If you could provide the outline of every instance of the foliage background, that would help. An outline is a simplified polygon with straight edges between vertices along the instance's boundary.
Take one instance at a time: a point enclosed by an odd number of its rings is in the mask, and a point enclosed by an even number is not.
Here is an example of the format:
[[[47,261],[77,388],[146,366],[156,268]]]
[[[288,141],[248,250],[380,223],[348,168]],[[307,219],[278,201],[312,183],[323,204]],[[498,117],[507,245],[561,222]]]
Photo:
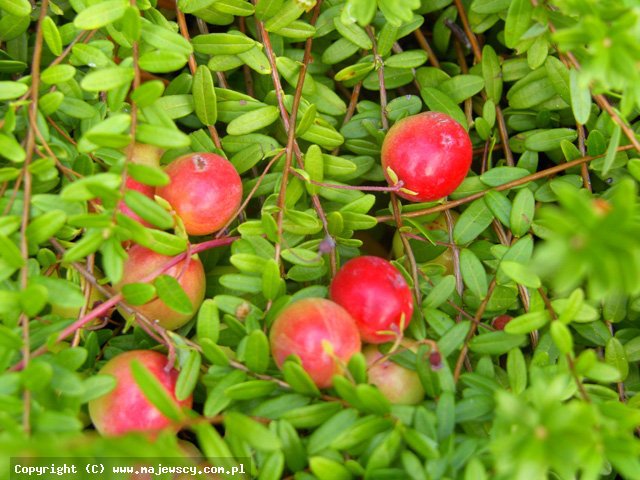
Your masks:
[[[253,476],[264,479],[422,478],[640,478],[639,402],[640,222],[637,191],[640,172],[637,120],[640,97],[640,8],[634,0],[583,1],[563,0],[322,0],[179,0],[176,8],[150,0],[0,0],[0,212],[0,452],[0,472],[8,471],[8,456],[24,454],[50,456],[184,455],[173,435],[163,434],[153,443],[136,438],[101,439],[91,432],[85,403],[112,388],[112,379],[95,374],[104,361],[124,350],[155,347],[173,354],[181,371],[178,395],[196,395],[193,412],[175,412],[143,377],[139,383],[152,400],[184,427],[181,438],[195,443],[206,458],[251,457]],[[340,264],[380,243],[388,254],[396,231],[396,263],[414,287],[418,308],[407,335],[423,342],[417,355],[405,350],[392,358],[418,373],[428,395],[419,406],[391,406],[367,380],[362,356],[351,360],[350,377],[319,393],[294,361],[281,374],[270,359],[266,332],[277,311],[288,302],[307,296],[326,296],[329,280]],[[226,154],[244,178],[246,208],[215,239],[187,239],[163,204],[129,195],[126,203],[160,229],[146,229],[116,211],[127,175],[152,186],[167,183],[161,169],[132,165],[127,148],[134,140],[164,148],[163,164],[191,150]],[[473,172],[448,200],[427,205],[401,202],[385,186],[378,157],[385,130],[401,117],[427,110],[445,111],[468,128],[476,148]],[[127,239],[170,256],[199,251],[207,270],[207,300],[192,323],[168,333],[119,303],[124,299],[109,288],[121,275]],[[453,249],[452,271],[433,262],[433,241]],[[127,294],[158,295],[178,308],[191,308],[157,285]],[[423,226],[445,211],[449,232],[439,237]],[[493,329],[491,319],[505,313],[515,317],[504,331]],[[100,329],[89,323],[108,315],[117,303],[121,311]],[[107,300],[94,309],[90,284],[101,290]],[[436,349],[443,357],[441,368],[433,368],[426,358]],[[420,258],[419,249],[431,249],[431,258]]]

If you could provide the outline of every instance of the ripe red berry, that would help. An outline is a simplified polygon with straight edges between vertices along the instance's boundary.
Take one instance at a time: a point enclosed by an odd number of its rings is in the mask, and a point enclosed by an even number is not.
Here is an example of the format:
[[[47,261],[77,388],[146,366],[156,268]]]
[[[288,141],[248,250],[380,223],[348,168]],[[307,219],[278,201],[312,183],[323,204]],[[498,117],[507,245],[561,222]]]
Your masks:
[[[424,400],[425,392],[418,375],[416,371],[408,369],[396,363],[390,359],[379,361],[383,356],[376,345],[369,345],[362,350],[368,366],[368,377],[369,383],[376,385],[381,392],[388,398],[391,403],[406,405],[414,405]],[[414,343],[410,348],[413,350],[418,350]]]
[[[390,184],[395,184],[394,174],[404,184],[403,188],[416,193],[415,195],[400,190],[397,194],[408,200],[418,202],[437,200],[450,194],[458,187],[465,177],[471,165],[472,157],[472,146],[468,133],[460,124],[444,113],[434,112],[424,112],[400,120],[389,129],[382,146],[382,166],[386,177]]]
[[[513,317],[509,315],[505,314],[501,315],[500,315],[493,319],[492,324],[493,327],[497,330],[504,330],[505,326],[511,321]]]
[[[139,245],[135,245],[128,250],[128,257],[124,264],[124,272],[121,281],[113,287],[119,292],[125,284],[140,282],[146,277],[161,268],[172,258],[160,254]],[[196,258],[190,257],[173,266],[164,273],[177,279],[180,285],[186,293],[192,303],[195,313],[204,299],[206,279],[201,261]],[[160,325],[167,329],[174,330],[188,322],[194,316],[179,313],[172,309],[161,300],[157,298],[143,305],[134,308],[152,320],[157,320]]]
[[[346,309],[355,320],[364,343],[383,343],[395,340],[409,324],[413,313],[413,300],[411,290],[400,272],[390,263],[382,258],[370,256],[361,256],[350,260],[342,266],[332,281],[330,288],[330,298]]]
[[[137,360],[153,374],[171,397],[175,400],[180,407],[190,408],[192,404],[192,396],[182,401],[177,400],[174,392],[178,376],[178,371],[174,369],[166,370],[168,360],[165,355],[151,350],[133,350],[118,355],[108,361],[100,370],[99,374],[110,375],[116,378],[116,387],[110,392],[89,402],[89,413],[96,430],[104,435],[112,436],[119,435],[134,431],[141,432],[153,432],[171,426],[171,421],[166,417],[146,398],[133,377],[131,366],[133,361]]]
[[[356,324],[347,311],[332,301],[320,298],[306,298],[286,306],[278,315],[270,330],[270,345],[276,363],[280,368],[288,356],[294,354],[300,357],[303,367],[319,388],[331,387],[333,375],[342,373],[344,367],[351,357],[362,348]]]
[[[212,233],[222,228],[235,214],[241,202],[242,196],[242,185],[240,177],[232,164],[221,156],[211,153],[196,153],[183,156],[175,160],[166,167],[166,172],[171,179],[169,185],[157,189],[156,193],[170,204],[182,220],[184,224],[186,232],[191,235],[204,235]]]

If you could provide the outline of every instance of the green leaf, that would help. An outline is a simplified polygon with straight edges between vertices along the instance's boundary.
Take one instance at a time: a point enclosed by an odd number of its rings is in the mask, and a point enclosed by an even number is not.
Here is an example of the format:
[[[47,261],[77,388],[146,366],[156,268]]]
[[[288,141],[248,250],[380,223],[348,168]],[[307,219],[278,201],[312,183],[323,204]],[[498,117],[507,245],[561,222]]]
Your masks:
[[[466,99],[470,98],[481,91],[484,87],[484,79],[481,77],[473,75],[458,75],[446,80],[439,85],[438,88],[440,90],[456,103],[460,103]]]
[[[510,218],[510,224],[512,233],[516,236],[519,237],[526,235],[533,221],[535,213],[535,199],[533,194],[530,189],[525,188],[520,190],[515,197],[512,204],[512,208]]]
[[[181,314],[190,315],[193,313],[193,304],[178,281],[174,277],[164,274],[157,277],[154,281],[154,285],[158,293],[158,297],[172,309]]]
[[[288,0],[273,16],[266,21],[264,26],[267,31],[277,33],[281,29],[287,26],[300,17],[303,12],[304,12],[303,3],[295,0]]]
[[[84,9],[76,16],[73,23],[76,28],[82,30],[94,30],[105,26],[121,18],[124,14],[127,8],[127,4],[121,0],[109,0],[95,4]]]
[[[165,88],[161,80],[152,80],[144,83],[137,88],[131,93],[130,98],[142,109],[151,105],[162,96]]]
[[[531,72],[519,80],[511,87],[507,93],[507,98],[511,107],[519,109],[526,109],[534,107],[552,98],[557,95],[556,88],[547,74],[546,69],[541,67],[536,70]],[[550,59],[555,57],[547,57]]]
[[[617,149],[619,145],[620,141],[621,133],[621,129],[620,125],[616,123],[613,128],[611,139],[607,149],[602,170],[602,175],[605,176],[607,175],[613,164],[617,153]]]
[[[112,391],[117,386],[117,381],[113,376],[97,374],[89,377],[84,382],[85,394],[82,398],[83,403],[100,397]]]
[[[386,431],[391,427],[390,420],[376,415],[370,415],[360,419],[344,431],[335,437],[331,442],[330,447],[339,450],[344,450],[352,448],[363,443],[379,433]]]
[[[258,0],[256,3],[255,12],[256,16],[259,20],[264,21],[273,16],[280,11],[284,0]]]
[[[426,52],[422,50],[408,50],[391,56],[385,60],[385,66],[393,68],[405,68],[403,69],[417,68],[426,62],[428,56]]]
[[[353,477],[348,469],[340,462],[321,456],[314,456],[309,458],[309,465],[312,472],[318,480],[351,480]]]
[[[262,290],[264,297],[268,300],[275,300],[281,292],[285,292],[285,286],[284,281],[280,276],[280,269],[278,264],[274,259],[270,259],[265,262],[263,271],[262,272]]]
[[[320,391],[308,374],[297,361],[286,360],[281,367],[285,381],[290,385],[293,390],[299,393],[310,396],[320,396]]]
[[[517,395],[521,394],[526,389],[527,383],[527,366],[525,358],[522,352],[518,347],[509,351],[507,358],[507,373],[512,392]]]
[[[27,16],[31,13],[32,7],[28,0],[0,0],[0,9],[4,11],[8,14],[13,15],[17,17],[22,17]]]
[[[227,355],[223,349],[209,339],[205,338],[198,341],[202,349],[202,352],[205,357],[212,365],[223,366],[227,366],[229,363],[229,359]]]
[[[9,348],[15,350],[20,350],[22,347],[22,337],[13,330],[0,324],[0,345],[4,348]]]
[[[20,292],[20,302],[23,310],[29,317],[33,317],[40,313],[47,303],[48,299],[48,291],[43,285],[29,284],[25,289]],[[0,328],[0,333],[5,334]]]
[[[197,337],[200,342],[205,339],[209,340],[215,344],[218,340],[220,331],[220,320],[219,311],[217,305],[213,299],[205,299],[201,305],[198,313],[196,327]]]
[[[247,51],[254,47],[255,41],[247,36],[228,33],[210,33],[212,34],[199,35],[193,38],[192,43],[196,52],[212,55],[233,55]]]
[[[342,410],[342,406],[334,402],[322,402],[302,407],[296,408],[282,415],[281,419],[289,422],[296,428],[310,428],[325,424],[330,419],[340,414]],[[349,417],[355,412],[352,410],[347,410]],[[312,452],[311,444],[308,451]],[[327,444],[331,441],[329,440]]]
[[[29,90],[29,86],[25,84],[17,82],[11,81],[0,81],[0,101],[4,101],[14,99],[19,97],[25,94]]]
[[[189,136],[180,131],[175,128],[146,124],[138,124],[136,130],[136,140],[141,143],[145,143],[167,149],[174,148],[183,148],[189,146],[191,142]]]
[[[462,321],[449,328],[446,332],[438,341],[438,347],[440,352],[443,357],[447,357],[452,353],[461,348],[465,340],[471,326],[469,321]],[[440,313],[439,311],[429,310],[424,310],[429,313],[436,312]]]
[[[525,32],[529,29],[533,10],[533,6],[529,0],[512,0],[508,10],[505,22],[504,33],[505,44],[510,48],[515,48],[520,41]]]
[[[228,289],[240,292],[253,293],[259,293],[262,289],[262,282],[260,278],[242,274],[226,274],[220,277],[220,284]]]
[[[424,300],[423,307],[437,308],[448,300],[454,292],[456,284],[454,275],[447,275],[438,282]]]
[[[206,9],[208,7],[213,4],[215,0],[178,0],[177,5],[183,13],[194,13],[200,10]]]
[[[269,365],[270,357],[269,341],[265,333],[261,330],[253,330],[247,337],[244,356],[246,366],[252,371],[258,373],[264,373],[267,369]]]
[[[567,354],[571,353],[573,350],[573,338],[569,329],[563,322],[553,321],[550,328],[551,336],[555,344],[562,353]]]
[[[188,55],[172,50],[163,49],[147,52],[140,56],[139,61],[140,68],[149,72],[156,73],[166,73],[173,72],[182,68],[188,62]]]
[[[165,387],[154,374],[149,371],[140,361],[134,360],[131,364],[131,372],[136,383],[146,398],[165,416],[174,421],[180,421],[185,416],[180,407],[167,391]]]
[[[141,28],[141,37],[143,41],[157,49],[167,49],[180,54],[189,56],[193,51],[193,48],[189,42],[182,35],[167,28],[148,22],[143,22]]]
[[[215,428],[210,423],[201,423],[195,424],[192,428],[195,432],[198,440],[198,444],[203,453],[211,460],[216,459],[218,461],[221,459],[232,459],[233,455],[229,447],[222,438]]]
[[[182,118],[190,114],[195,110],[194,98],[192,95],[182,94],[180,95],[167,95],[158,99],[155,103],[155,106],[161,108],[168,117],[172,119]]]
[[[274,106],[265,106],[243,114],[231,121],[227,127],[227,132],[231,135],[244,135],[259,130],[268,126],[275,122],[280,116],[278,108]]]
[[[473,338],[469,343],[469,347],[471,351],[481,354],[492,355],[501,355],[513,349],[522,346],[525,342],[527,338],[523,335],[516,335],[501,331],[496,331],[492,332],[484,333]]]
[[[504,331],[508,333],[516,335],[519,334],[526,334],[532,332],[541,328],[549,322],[550,317],[547,311],[543,310],[544,311],[529,312],[514,318],[505,325]]]
[[[460,252],[460,268],[465,285],[477,296],[482,299],[487,295],[488,289],[487,277],[486,272],[482,264],[476,255],[470,249],[462,249]]]
[[[540,152],[549,151],[560,147],[561,143],[564,141],[573,142],[577,137],[577,133],[574,129],[564,128],[558,128],[550,130],[543,130],[526,136],[524,145],[526,149],[533,151]]]
[[[391,407],[391,403],[381,391],[372,385],[369,385],[365,383],[361,383],[356,386],[356,393],[363,407],[362,411],[372,413],[378,415],[386,415],[390,413]],[[366,368],[366,362],[363,356],[354,355],[351,360],[352,361],[356,358],[362,358],[362,363],[363,381]]]
[[[360,62],[355,64],[348,66],[340,70],[335,74],[334,79],[341,82],[364,78],[367,74],[373,70],[375,66],[372,62]]]
[[[130,189],[125,192],[124,199],[127,206],[143,219],[163,230],[171,228],[174,224],[174,220],[171,214],[160,205],[153,200],[137,190]]]
[[[41,27],[43,32],[43,36],[46,43],[49,48],[54,55],[59,56],[62,52],[62,41],[60,33],[55,23],[51,17],[47,16],[42,20]]]
[[[371,40],[364,29],[354,23],[345,23],[338,17],[334,17],[334,24],[339,34],[344,38],[357,45],[361,48],[367,50],[373,49]]]
[[[41,74],[41,80],[45,83],[52,85],[56,85],[61,83],[65,83],[69,81],[75,77],[76,70],[73,66],[64,64],[59,64],[46,68]]]
[[[249,417],[238,412],[227,412],[224,418],[224,424],[227,431],[240,438],[256,449],[263,452],[269,452],[281,449],[281,443],[279,438],[272,432],[263,425],[257,422]]]
[[[250,380],[230,386],[224,390],[224,395],[229,398],[235,400],[246,400],[263,397],[270,395],[273,391],[277,389],[278,385],[272,381],[264,380]]]
[[[26,157],[26,153],[22,146],[16,141],[14,137],[0,133],[0,156],[1,156],[15,163],[21,163],[25,161]]]
[[[570,89],[571,105],[575,118],[578,123],[583,125],[587,123],[591,112],[591,94],[588,87],[581,85],[578,72],[573,68],[570,72]]]
[[[309,175],[310,179],[319,183],[323,182],[324,176],[324,162],[321,150],[317,145],[311,145],[307,151],[304,160],[304,166],[305,170]],[[311,193],[317,193],[319,187],[315,185],[307,185],[307,190]]]
[[[553,88],[558,95],[567,103],[571,103],[570,73],[564,63],[554,56],[549,56],[546,60],[544,69],[538,70],[542,73],[545,70]]]
[[[418,96],[412,95],[403,95],[405,96],[398,97],[390,101],[387,105],[386,112],[389,119],[395,122],[406,116],[414,115],[420,112],[422,108],[422,101]]]
[[[259,480],[277,480],[283,477],[285,461],[284,453],[280,451],[269,453],[261,466]]]
[[[298,123],[296,127],[296,134],[299,135],[305,133],[312,124],[316,117],[317,113],[317,109],[315,105],[311,105],[304,113],[299,119]]]
[[[96,116],[97,111],[88,103],[82,100],[69,96],[65,96],[63,102],[59,106],[60,111],[74,118],[84,119],[88,119]]]
[[[606,363],[616,368],[620,374],[620,381],[624,381],[627,377],[629,373],[629,366],[624,346],[621,343],[616,337],[611,337],[607,342],[605,349],[605,359]]]
[[[530,174],[530,172],[523,168],[503,166],[490,169],[480,176],[481,181],[487,185],[492,187],[496,187],[522,178]]]
[[[145,229],[136,221],[122,214],[118,214],[118,224],[126,227],[135,242],[152,250],[163,255],[169,256],[173,256],[183,252],[187,247],[187,243],[185,239],[169,233],[153,229]]]
[[[141,33],[141,18],[139,9],[134,6],[129,6],[125,12],[122,19],[119,23],[119,28],[124,40],[121,42],[125,44],[133,45],[133,43],[139,41]]]
[[[541,286],[541,279],[533,272],[531,268],[524,265],[518,262],[510,261],[503,261],[500,264],[501,271],[518,284],[531,288],[536,289]]]
[[[180,372],[177,379],[175,389],[175,394],[178,401],[184,401],[191,395],[195,388],[200,375],[201,359],[200,353],[194,349],[190,349],[185,361],[181,366]]]
[[[483,199],[478,199],[472,203],[462,214],[454,226],[453,237],[456,244],[464,245],[469,243],[479,236],[493,221],[493,215],[487,206]]]
[[[484,200],[491,213],[504,225],[508,228],[510,227],[510,215],[512,207],[508,198],[503,193],[491,190],[486,193]]]
[[[219,0],[215,2],[215,10],[225,13],[233,15],[242,16],[248,16],[253,14],[255,10],[252,4],[247,1],[243,0]]]
[[[52,210],[35,218],[28,226],[26,232],[26,236],[30,244],[38,245],[47,241],[52,237],[65,225],[67,217],[66,213],[61,210]]]
[[[556,310],[560,315],[558,319],[563,323],[568,324],[578,317],[582,311],[584,304],[583,302],[584,298],[584,294],[583,290],[578,288],[579,289],[574,290],[566,301],[563,301],[563,299],[555,300],[552,304]],[[594,320],[598,317],[597,317],[592,319]]]
[[[81,260],[92,253],[96,252],[105,241],[102,231],[94,230],[85,235],[81,240],[75,243],[72,247],[67,250],[63,256],[63,260],[66,262],[73,262]]]
[[[193,86],[193,95],[196,114],[199,120],[205,125],[214,125],[217,120],[217,111],[216,96],[212,76],[210,71],[206,66],[200,65],[194,75]]]
[[[126,259],[126,252],[122,246],[121,242],[116,237],[111,237],[104,242],[100,249],[102,256],[102,265],[106,276],[110,279],[112,283],[116,283],[120,281],[122,277],[124,268],[124,262]]]
[[[420,93],[424,101],[431,111],[442,112],[449,115],[466,129],[468,128],[466,117],[456,102],[438,89],[429,87],[420,88]]]
[[[82,88],[88,91],[109,91],[115,89],[131,82],[134,76],[134,69],[130,67],[111,67],[93,71],[86,75],[81,82]]]
[[[170,181],[169,177],[160,167],[134,163],[127,163],[127,172],[131,178],[143,184],[158,187],[168,185]]]
[[[122,288],[122,292],[127,303],[134,306],[143,305],[147,303],[156,296],[156,290],[154,286],[146,283],[131,283],[123,286]]]
[[[503,85],[502,74],[499,58],[493,48],[489,45],[484,45],[482,53],[482,70],[485,86],[485,90],[489,99],[497,105],[499,104],[502,96]]]

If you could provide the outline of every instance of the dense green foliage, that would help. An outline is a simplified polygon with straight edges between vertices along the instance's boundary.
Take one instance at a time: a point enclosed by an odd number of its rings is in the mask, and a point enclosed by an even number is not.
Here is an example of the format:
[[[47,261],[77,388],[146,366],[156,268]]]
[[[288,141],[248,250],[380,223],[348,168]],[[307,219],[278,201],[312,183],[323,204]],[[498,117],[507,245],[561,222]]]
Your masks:
[[[250,458],[252,477],[264,479],[453,479],[640,478],[640,326],[640,245],[638,109],[640,102],[640,8],[635,0],[256,0],[178,0],[176,10],[151,0],[37,0],[0,0],[0,453],[0,479],[13,455],[70,456],[183,455],[177,437],[194,443],[206,458]],[[418,406],[393,406],[367,381],[364,358],[357,354],[332,389],[320,392],[294,360],[278,371],[269,352],[268,330],[278,310],[295,299],[326,296],[333,273],[349,258],[381,248],[391,257],[393,235],[399,233],[393,259],[415,291],[415,313],[406,335],[421,342],[417,354],[401,348],[391,358],[419,374],[427,396]],[[438,203],[417,204],[399,200],[387,186],[380,165],[380,146],[390,123],[427,109],[448,113],[468,129],[476,149],[472,171],[454,194]],[[125,176],[156,187],[169,181],[161,168],[132,163],[127,147],[135,141],[163,148],[162,165],[188,152],[216,152],[227,157],[242,176],[247,207],[214,238],[189,238],[164,201],[124,192]],[[95,374],[104,362],[121,351],[143,348],[172,352],[179,367],[178,398],[194,393],[194,410],[180,413],[142,373],[138,381],[151,400],[185,429],[177,436],[166,433],[152,443],[135,436],[105,440],[92,431],[85,404],[113,388],[112,378]],[[168,256],[199,252],[207,273],[206,300],[192,322],[170,333],[125,306],[109,287],[122,277],[127,242],[139,243]],[[174,279],[165,275],[150,284],[134,284],[122,293],[131,305],[157,296],[182,313],[194,309]],[[123,197],[130,208],[159,229],[143,227],[115,208]],[[423,228],[443,210],[461,215],[447,215],[448,234]],[[451,270],[432,260],[446,248],[454,250]],[[514,317],[503,332],[492,327],[491,320],[504,313]],[[105,295],[102,303],[89,302],[92,283]]]

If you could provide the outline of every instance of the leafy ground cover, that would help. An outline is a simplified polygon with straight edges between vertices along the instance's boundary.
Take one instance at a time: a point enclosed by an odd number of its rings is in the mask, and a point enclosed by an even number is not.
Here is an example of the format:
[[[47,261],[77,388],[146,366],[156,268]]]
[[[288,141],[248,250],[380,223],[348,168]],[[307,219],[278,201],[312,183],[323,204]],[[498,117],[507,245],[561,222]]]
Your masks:
[[[640,478],[640,375],[640,214],[638,210],[640,73],[640,10],[636,2],[620,0],[177,0],[0,0],[0,452],[0,476],[8,473],[10,456],[70,457],[148,456],[246,459],[251,479],[435,479]],[[346,260],[365,254],[389,258],[411,288],[414,308],[404,339],[352,356],[331,387],[319,389],[295,359],[276,366],[269,342],[270,329],[279,312],[293,302],[312,297],[328,298],[331,280]],[[399,195],[402,184],[388,185],[379,157],[386,131],[400,119],[426,111],[444,112],[468,130],[473,146],[473,166],[462,184],[447,198],[419,204]],[[181,410],[146,368],[134,368],[136,385],[172,424],[163,433],[103,437],[94,430],[87,405],[114,389],[115,379],[98,371],[121,352],[142,349],[163,352],[179,372],[172,398],[193,398],[192,408]],[[242,202],[214,233],[194,237],[164,195],[152,195],[170,182],[164,166],[191,152],[220,154],[231,162],[243,184]],[[415,379],[410,405],[391,403],[381,389],[369,384],[367,358],[383,356]],[[151,271],[126,264],[130,249],[143,247],[165,257]],[[154,322],[158,310],[135,309],[157,297],[180,316],[180,325]],[[201,262],[205,280],[181,283],[166,272]],[[136,283],[121,288],[121,280],[133,273]]]

